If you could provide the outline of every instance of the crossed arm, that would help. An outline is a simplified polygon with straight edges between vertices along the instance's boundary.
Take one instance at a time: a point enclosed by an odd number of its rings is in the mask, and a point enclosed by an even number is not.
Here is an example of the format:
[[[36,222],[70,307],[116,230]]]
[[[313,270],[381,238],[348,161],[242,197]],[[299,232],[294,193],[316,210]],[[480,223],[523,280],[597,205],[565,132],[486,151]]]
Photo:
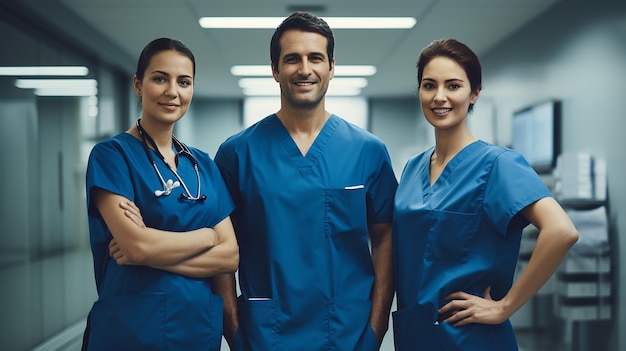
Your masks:
[[[223,220],[213,228],[204,228],[183,232],[172,232],[146,227],[141,216],[140,210],[129,200],[119,195],[100,189],[94,189],[92,194],[96,205],[113,236],[109,246],[110,255],[121,265],[143,265],[194,278],[204,278],[223,273],[233,273],[237,268],[239,259],[238,248],[233,228],[229,217]]]

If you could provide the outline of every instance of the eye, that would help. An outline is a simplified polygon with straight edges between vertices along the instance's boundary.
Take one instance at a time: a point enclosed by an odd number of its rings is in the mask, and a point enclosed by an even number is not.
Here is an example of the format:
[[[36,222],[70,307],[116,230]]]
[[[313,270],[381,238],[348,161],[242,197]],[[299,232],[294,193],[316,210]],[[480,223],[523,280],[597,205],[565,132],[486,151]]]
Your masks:
[[[424,89],[431,90],[429,89],[434,89],[435,87],[435,85],[431,82],[423,82],[422,84],[422,88]]]
[[[188,86],[192,86],[192,81],[188,79],[181,79],[183,80],[179,80],[179,85],[187,87]]]
[[[284,57],[283,62],[287,64],[292,64],[298,62],[297,58],[293,56],[286,56],[288,57]]]
[[[155,76],[153,79],[153,81],[161,83],[161,82],[165,82],[167,80],[164,77],[160,76]]]
[[[451,83],[449,86],[450,89],[452,90],[456,90],[462,87],[461,86],[461,85],[457,83]]]

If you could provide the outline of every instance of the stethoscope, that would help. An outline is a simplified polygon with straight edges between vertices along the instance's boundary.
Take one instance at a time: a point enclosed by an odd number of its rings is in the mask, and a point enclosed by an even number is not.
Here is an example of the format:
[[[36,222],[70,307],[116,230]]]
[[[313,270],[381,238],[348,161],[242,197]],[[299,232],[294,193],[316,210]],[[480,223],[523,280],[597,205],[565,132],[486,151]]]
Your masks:
[[[156,189],[154,193],[157,197],[170,195],[173,189],[182,185],[185,192],[180,195],[181,200],[203,201],[207,199],[206,195],[200,195],[201,191],[201,183],[197,161],[190,151],[188,147],[177,139],[173,134],[172,136],[172,140],[177,151],[176,158],[177,160],[180,155],[187,156],[193,165],[197,179],[197,192],[196,197],[192,195],[183,180],[173,168],[169,164],[165,158],[160,152],[155,142],[143,128],[140,123],[140,119],[135,123],[142,138],[142,144],[147,155],[163,186],[163,190]],[[168,179],[167,183],[162,176],[153,158],[147,143],[149,142],[156,153],[173,173],[177,180]]]

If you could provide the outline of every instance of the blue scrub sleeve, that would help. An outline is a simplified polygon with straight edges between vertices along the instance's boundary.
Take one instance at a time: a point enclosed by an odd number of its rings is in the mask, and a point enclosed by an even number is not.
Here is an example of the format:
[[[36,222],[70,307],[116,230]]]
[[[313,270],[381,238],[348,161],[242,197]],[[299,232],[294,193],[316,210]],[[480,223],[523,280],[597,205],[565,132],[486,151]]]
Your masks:
[[[208,162],[203,162],[200,166],[208,171],[211,183],[214,188],[216,193],[215,206],[214,213],[215,211],[215,223],[212,223],[211,227],[215,226],[231,214],[235,207],[233,200],[220,171],[214,161],[210,160],[208,154],[204,154]]]
[[[219,147],[214,159],[214,160],[231,195],[236,205],[241,203],[237,189],[239,189],[238,184],[237,156],[233,150],[233,146],[226,142]]]
[[[91,190],[95,187],[97,187],[125,197],[132,201],[135,198],[134,189],[131,182],[131,176],[127,160],[125,158],[125,153],[120,144],[112,140],[96,144],[90,154],[86,175],[86,192],[88,208],[88,214],[91,216],[98,216],[98,212],[91,200]]]
[[[378,152],[378,157],[374,158],[380,166],[375,174],[367,193],[367,207],[368,223],[372,224],[388,222],[392,221],[394,206],[394,197],[398,184],[397,179],[394,173],[389,155],[385,146],[383,144]]]
[[[487,217],[496,230],[503,235],[513,230],[520,230],[530,223],[523,215],[516,215],[527,206],[543,198],[551,195],[544,183],[520,153],[510,150],[500,154],[495,161],[487,184],[485,196],[485,212]]]

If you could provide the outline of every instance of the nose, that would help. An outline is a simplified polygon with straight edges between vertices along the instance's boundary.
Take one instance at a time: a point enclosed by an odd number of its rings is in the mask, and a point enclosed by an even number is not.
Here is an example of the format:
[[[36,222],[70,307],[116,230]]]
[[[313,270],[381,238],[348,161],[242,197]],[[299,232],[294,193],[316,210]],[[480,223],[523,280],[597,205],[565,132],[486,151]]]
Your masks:
[[[298,73],[303,76],[309,76],[311,73],[311,66],[309,65],[307,60],[302,60],[299,68]]]
[[[174,81],[172,81],[168,83],[167,86],[165,93],[166,96],[175,97],[177,96],[177,83]]]
[[[441,101],[446,101],[447,99],[445,92],[445,90],[443,87],[439,87],[441,88],[438,88],[436,94],[434,98],[434,100],[438,102]]]

